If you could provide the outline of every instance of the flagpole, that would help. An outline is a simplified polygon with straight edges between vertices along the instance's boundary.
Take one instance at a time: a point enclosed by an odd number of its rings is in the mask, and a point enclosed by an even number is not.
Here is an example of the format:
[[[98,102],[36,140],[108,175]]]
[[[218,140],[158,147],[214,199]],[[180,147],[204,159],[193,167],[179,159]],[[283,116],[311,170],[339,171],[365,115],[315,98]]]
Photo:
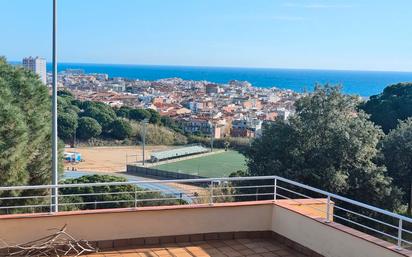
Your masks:
[[[53,0],[53,24],[52,47],[52,59],[53,57],[52,66],[52,80],[53,78],[52,85],[52,183],[54,186],[52,190],[52,212],[58,212],[58,176],[58,143],[57,120],[57,44],[56,40],[57,32],[57,0]]]

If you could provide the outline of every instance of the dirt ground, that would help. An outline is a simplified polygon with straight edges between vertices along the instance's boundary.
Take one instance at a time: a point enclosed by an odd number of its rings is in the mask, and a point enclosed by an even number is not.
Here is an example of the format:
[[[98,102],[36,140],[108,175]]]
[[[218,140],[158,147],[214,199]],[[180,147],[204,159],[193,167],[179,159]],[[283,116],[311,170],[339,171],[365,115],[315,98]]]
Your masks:
[[[83,161],[77,164],[65,163],[65,170],[74,168],[78,171],[87,171],[110,172],[118,172],[126,170],[126,162],[130,163],[142,161],[142,151],[141,146],[127,146],[125,147],[121,146],[119,147],[96,147],[66,148],[64,152],[77,152],[81,153]],[[172,147],[166,146],[146,146],[145,153],[145,159],[149,159],[151,152],[169,149]]]
[[[128,163],[138,162],[142,162],[142,151],[141,146],[132,147],[128,146],[126,147],[90,147],[70,148],[66,148],[64,152],[77,152],[81,153],[83,161],[77,164],[65,163],[65,170],[74,168],[78,171],[89,172],[96,172],[115,173],[122,174],[126,169],[126,155],[128,155],[127,160]],[[209,197],[209,190],[198,186],[178,183],[170,183],[171,186],[184,192],[189,195],[193,194],[195,192],[202,198],[196,201],[202,202],[204,197],[204,201],[208,201]],[[174,148],[169,146],[146,146],[145,153],[145,159],[150,159],[150,154],[154,151],[159,151]]]

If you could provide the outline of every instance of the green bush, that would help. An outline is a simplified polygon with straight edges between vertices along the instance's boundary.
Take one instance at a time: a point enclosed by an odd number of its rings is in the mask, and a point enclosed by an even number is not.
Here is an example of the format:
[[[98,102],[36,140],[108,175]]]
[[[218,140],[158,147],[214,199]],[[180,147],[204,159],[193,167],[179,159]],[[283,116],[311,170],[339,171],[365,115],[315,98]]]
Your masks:
[[[247,138],[237,137],[224,137],[226,138],[214,139],[213,144],[215,148],[229,148],[237,150],[242,152],[243,151],[249,147],[251,142],[251,139]],[[199,143],[208,147],[212,146],[211,145],[211,138],[209,137],[190,135],[188,138],[189,143]]]
[[[59,138],[66,142],[72,142],[78,126],[78,117],[76,113],[72,112],[67,112],[65,113],[60,113],[58,116],[58,134]]]
[[[130,137],[132,134],[132,128],[129,122],[125,120],[121,119],[117,119],[113,121],[110,126],[110,135],[115,139],[119,140],[123,140]]]
[[[26,70],[8,65],[5,59],[0,58],[0,186],[38,184],[48,184],[50,180],[51,168],[50,170],[51,156],[51,102],[47,87],[44,86],[36,74]]]
[[[58,91],[59,110],[60,126],[59,136],[66,141],[73,139],[73,131],[75,131],[78,139],[86,141],[87,140],[94,139],[92,143],[97,145],[106,144],[112,145],[112,143],[119,144],[132,144],[141,141],[141,126],[135,122],[140,122],[146,118],[149,122],[147,136],[147,140],[148,144],[179,145],[187,143],[187,138],[183,135],[181,130],[171,117],[161,117],[157,111],[150,109],[135,109],[127,106],[123,106],[119,108],[113,108],[103,103],[99,102],[85,101],[75,100],[73,94],[66,90]],[[77,123],[79,127],[76,131],[75,127],[76,123],[73,119],[76,115],[80,116]],[[128,123],[135,124],[130,131]],[[121,140],[124,142],[116,142],[112,139]],[[73,116],[69,118],[69,113]],[[95,121],[100,125],[98,127]]]
[[[167,195],[156,192],[152,192],[133,185],[116,185],[114,186],[77,187],[69,188],[62,188],[60,191],[60,203],[62,203],[62,210],[91,209],[114,208],[119,208],[134,207],[136,198],[136,206],[139,207],[146,206],[169,205],[173,205],[186,204],[186,202],[180,199],[170,199],[178,197],[174,195]],[[74,179],[63,180],[64,184],[104,183],[107,182],[126,182],[127,180],[122,177],[107,175],[89,175]],[[163,198],[169,198],[166,200],[149,201],[144,201],[144,199],[160,199]]]
[[[391,130],[396,128],[398,124],[399,120],[405,120],[410,117],[412,117],[412,83],[400,83],[386,87],[382,93],[378,95],[373,96],[372,95],[368,101],[360,105],[361,109],[371,115],[370,119],[378,125],[381,126],[385,133],[387,133]]]
[[[129,111],[129,118],[133,120],[140,121],[144,120],[145,119],[150,119],[151,115],[152,114],[148,111],[143,109],[133,109]]]
[[[146,143],[154,145],[183,145],[188,143],[187,138],[183,135],[165,127],[159,126],[157,125],[147,124],[146,131]],[[133,134],[137,140],[142,141],[143,129],[143,125],[139,123],[133,122],[132,124],[133,130]]]
[[[98,137],[101,133],[102,132],[102,128],[100,124],[94,119],[90,117],[82,117],[78,120],[77,137],[80,139],[85,140],[89,140],[90,138],[94,138]]]

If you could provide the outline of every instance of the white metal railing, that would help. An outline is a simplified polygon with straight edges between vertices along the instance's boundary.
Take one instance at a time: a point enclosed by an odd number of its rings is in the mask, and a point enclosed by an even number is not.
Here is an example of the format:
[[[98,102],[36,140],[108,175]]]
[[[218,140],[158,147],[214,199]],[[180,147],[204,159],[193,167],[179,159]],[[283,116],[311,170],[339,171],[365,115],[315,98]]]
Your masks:
[[[0,187],[0,214],[28,213],[33,212],[48,212],[52,213],[61,210],[67,211],[81,209],[122,208],[126,207],[135,208],[143,206],[164,205],[212,204],[224,202],[256,201],[288,199],[299,203],[299,199],[311,199],[320,203],[326,204],[326,210],[309,205],[309,207],[325,214],[325,222],[334,222],[341,223],[397,244],[399,250],[406,246],[412,246],[412,219],[398,214],[309,186],[277,176],[260,176],[256,177],[242,177],[191,179],[161,180],[151,180],[119,182],[77,184],[42,185],[32,186],[18,186]],[[53,196],[52,192],[57,192]]]

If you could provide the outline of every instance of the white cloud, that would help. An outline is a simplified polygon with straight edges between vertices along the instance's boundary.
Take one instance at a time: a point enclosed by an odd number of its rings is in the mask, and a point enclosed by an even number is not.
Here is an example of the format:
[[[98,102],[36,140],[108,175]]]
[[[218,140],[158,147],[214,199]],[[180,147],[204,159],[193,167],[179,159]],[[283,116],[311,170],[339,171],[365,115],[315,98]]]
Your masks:
[[[344,4],[340,4],[322,3],[318,2],[304,3],[288,2],[283,4],[285,5],[283,6],[288,7],[302,8],[311,9],[337,9],[350,8],[354,7],[354,5]]]
[[[273,20],[282,21],[300,21],[305,20],[305,18],[297,16],[275,16],[270,18]]]

